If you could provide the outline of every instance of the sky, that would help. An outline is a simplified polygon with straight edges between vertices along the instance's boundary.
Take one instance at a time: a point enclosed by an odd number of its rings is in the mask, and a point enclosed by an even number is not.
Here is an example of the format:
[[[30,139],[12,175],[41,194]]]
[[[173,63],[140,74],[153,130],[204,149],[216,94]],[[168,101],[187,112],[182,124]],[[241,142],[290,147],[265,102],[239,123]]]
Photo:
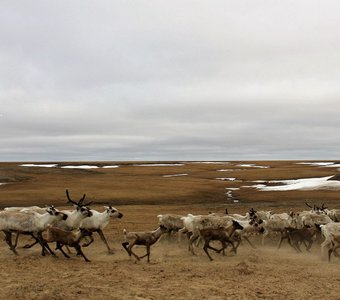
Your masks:
[[[0,7],[0,161],[42,161],[207,160],[274,160],[278,159],[317,160],[337,159],[340,151],[340,2],[336,0],[280,0],[191,0],[157,0],[95,0],[50,1],[40,0],[2,0]]]

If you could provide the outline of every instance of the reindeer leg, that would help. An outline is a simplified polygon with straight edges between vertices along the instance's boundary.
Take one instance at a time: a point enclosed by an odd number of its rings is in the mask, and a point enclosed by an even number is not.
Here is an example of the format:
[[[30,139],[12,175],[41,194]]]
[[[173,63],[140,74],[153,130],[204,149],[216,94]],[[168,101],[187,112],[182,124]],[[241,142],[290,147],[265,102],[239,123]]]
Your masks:
[[[150,245],[146,245],[146,251],[147,251],[145,255],[138,257],[141,259],[145,257],[147,257],[147,261],[149,264],[150,260],[149,261],[150,253]]]
[[[45,256],[46,250],[47,249],[50,254],[54,256],[56,256],[55,254],[50,248],[47,242],[43,239],[42,234],[40,231],[35,238],[37,238],[42,248],[42,256]]]
[[[131,255],[135,255],[134,256],[137,260],[141,260],[140,259],[133,251],[132,253],[132,247],[133,247],[135,243],[134,242],[130,244],[129,242],[123,242],[122,245],[129,255],[131,258]]]
[[[284,239],[288,239],[288,234],[287,233],[285,234],[282,232],[281,231],[281,235],[278,247],[279,250],[281,246]]]
[[[232,242],[232,241],[228,242],[233,246],[233,250],[235,253],[236,254],[238,248],[241,243],[242,240],[240,236],[235,236],[235,234],[232,238],[233,241],[236,242],[237,242],[236,247]]]
[[[265,230],[265,231],[262,236],[262,246],[264,246],[265,242],[265,238],[268,236],[269,232],[270,231]]]
[[[59,242],[55,242],[57,243],[57,249],[61,251],[63,255],[67,258],[70,258],[70,256],[64,252],[63,248],[62,250],[63,245]]]
[[[20,234],[21,233],[17,232],[15,241],[14,248],[16,248],[18,241],[18,239]]]
[[[131,254],[128,249],[129,247],[129,242],[123,242],[122,245],[125,250],[126,250],[129,255],[130,257],[131,255]]]
[[[194,234],[190,237],[189,242],[189,251],[191,251],[192,255],[195,255],[195,253],[193,249],[193,245],[194,241],[198,239],[199,237],[199,235],[196,235]]]
[[[302,252],[299,245],[299,241],[295,241],[293,244],[294,249],[299,253],[301,253]]]
[[[213,262],[213,259],[210,255],[207,249],[209,248],[209,241],[205,242],[203,249],[207,255],[211,262],[212,260]]]
[[[131,257],[131,253],[137,260],[140,260],[140,256],[139,258],[132,250],[132,246],[133,247],[135,243],[133,241],[132,245],[131,243],[128,249],[128,250],[130,254]]]
[[[239,245],[239,243],[237,247],[235,247],[234,243],[232,241],[228,240],[227,243],[228,241],[229,245],[230,243],[233,249],[229,252],[233,251],[235,254],[236,256],[237,252],[237,249]]]
[[[243,236],[243,237],[249,244],[253,249],[257,249],[256,248],[251,242],[247,236]],[[238,244],[235,248],[237,249],[240,243],[238,243]]]
[[[17,255],[18,255],[17,251],[16,250],[12,243],[12,233],[8,231],[4,231],[5,235],[5,240],[8,245],[9,245],[11,252],[12,250],[14,254]]]
[[[222,246],[222,248],[217,251],[217,253],[221,253],[222,251],[222,255],[225,256],[225,250],[227,247],[227,243],[226,245],[225,241],[220,241]]]
[[[340,254],[336,251],[339,247],[340,249],[340,246],[337,246],[333,248],[333,255],[336,257],[340,257]]]
[[[217,253],[221,253],[219,252],[223,250],[223,246],[222,249],[220,251],[217,249],[211,246],[210,245],[210,241],[208,241],[208,245],[206,247],[213,250]]]
[[[32,233],[31,235],[32,237],[35,241],[31,244],[27,244],[24,246],[22,247],[25,248],[30,248],[39,243],[39,241]]]
[[[89,237],[90,241],[89,241],[85,243],[83,243],[82,247],[88,247],[89,245],[93,243],[94,239],[92,235],[92,233]],[[85,238],[87,238],[86,236]]]
[[[333,246],[332,248],[328,250],[328,261],[329,263],[331,259],[331,255],[333,251]]]
[[[105,244],[108,250],[109,255],[110,254],[113,254],[114,252],[109,246],[107,241],[104,235],[102,230],[100,229],[97,230],[97,231],[101,239]]]
[[[150,245],[147,245],[147,261],[149,264],[150,260]]]
[[[312,238],[311,240],[310,238],[308,241],[307,239],[308,245],[306,245],[306,241],[304,241],[306,248],[306,249],[309,253],[312,246],[313,242]]]
[[[181,241],[182,234],[187,233],[187,232],[186,228],[183,228],[179,230],[178,233],[178,242],[182,242]]]
[[[80,254],[84,258],[86,262],[90,262],[90,261],[84,254],[81,249],[80,245],[78,244],[77,243],[74,247],[76,248],[77,252],[77,254]]]

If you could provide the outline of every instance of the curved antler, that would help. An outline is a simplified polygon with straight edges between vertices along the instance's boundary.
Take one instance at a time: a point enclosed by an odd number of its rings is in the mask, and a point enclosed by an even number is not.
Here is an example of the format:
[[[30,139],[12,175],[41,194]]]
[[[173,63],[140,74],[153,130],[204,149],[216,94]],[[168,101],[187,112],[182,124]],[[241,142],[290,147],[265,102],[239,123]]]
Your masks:
[[[94,202],[92,201],[89,202],[85,204],[81,204],[81,206],[88,206],[92,204]]]
[[[315,206],[314,204],[314,208],[306,202],[304,203],[309,207],[313,209],[315,208]]]
[[[82,198],[78,201],[78,205],[84,206],[87,204],[83,204],[83,202],[86,196],[86,194],[84,194]]]
[[[70,197],[68,190],[67,188],[66,191],[66,195],[68,199],[68,203],[71,203],[79,207],[87,206],[93,203],[93,201],[91,201],[87,203],[83,203],[86,196],[86,194],[83,195],[81,199],[77,202],[73,201]]]
[[[71,203],[78,206],[79,204],[71,199],[69,195],[68,189],[66,189],[66,194],[68,201],[67,203]]]

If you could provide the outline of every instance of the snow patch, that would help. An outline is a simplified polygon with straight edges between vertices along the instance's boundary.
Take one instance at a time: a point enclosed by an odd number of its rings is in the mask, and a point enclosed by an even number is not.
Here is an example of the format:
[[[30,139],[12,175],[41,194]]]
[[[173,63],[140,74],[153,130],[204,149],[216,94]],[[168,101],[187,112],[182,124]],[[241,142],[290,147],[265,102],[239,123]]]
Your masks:
[[[56,164],[22,164],[18,166],[29,167],[43,167],[50,168],[55,167],[58,165]]]
[[[105,169],[112,168],[117,168],[120,166],[116,165],[109,165],[101,167]]]
[[[189,174],[174,174],[170,175],[163,175],[162,177],[168,178],[171,177],[175,177],[186,176]]]
[[[246,167],[261,168],[271,168],[268,166],[261,166],[253,164],[238,164],[240,165],[236,165],[242,167]]]
[[[131,166],[135,166],[156,167],[171,166],[181,166],[185,165],[181,163],[176,163],[170,164],[172,163],[168,163],[160,164],[162,163],[157,164],[153,164],[149,163],[151,164],[134,164]]]
[[[334,165],[334,162],[300,162],[295,164],[298,164],[303,165],[318,166],[329,166]]]
[[[63,166],[60,168],[69,169],[96,169],[100,167],[93,165],[69,165],[67,166]]]
[[[236,178],[216,178],[216,180],[229,181],[239,181],[241,180],[236,180]]]
[[[336,190],[340,190],[340,181],[334,180],[330,180],[333,176],[334,175],[325,177],[317,178],[311,178],[291,180],[282,180],[268,181],[268,183],[280,183],[283,185],[273,186],[269,186],[262,184],[250,186],[242,186],[247,187],[255,188],[261,191],[281,191],[304,190],[314,190],[323,189]]]

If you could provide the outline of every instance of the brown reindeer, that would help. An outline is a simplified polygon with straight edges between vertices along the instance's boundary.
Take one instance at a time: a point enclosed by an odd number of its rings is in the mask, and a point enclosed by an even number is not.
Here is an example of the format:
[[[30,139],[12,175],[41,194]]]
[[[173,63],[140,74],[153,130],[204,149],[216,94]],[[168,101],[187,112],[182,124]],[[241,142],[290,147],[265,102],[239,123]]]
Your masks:
[[[161,236],[163,234],[167,232],[168,230],[165,226],[161,225],[157,229],[153,231],[141,232],[129,232],[128,234],[124,228],[124,234],[126,241],[121,244],[128,253],[130,257],[132,255],[138,260],[139,260],[145,257],[147,257],[147,261],[149,264],[150,260],[150,249],[151,245],[155,244]],[[139,257],[132,251],[132,248],[136,245],[141,245],[146,246],[146,250],[148,252],[144,255]]]
[[[244,228],[238,222],[233,220],[231,225],[229,227],[223,228],[225,227],[215,229],[211,228],[201,229],[200,231],[200,235],[203,239],[204,240],[204,244],[203,249],[211,261],[213,260],[213,259],[208,252],[208,248],[213,250],[219,254],[222,250],[224,254],[224,250],[227,246],[227,244],[230,244],[233,248],[233,250],[236,254],[236,249],[232,241],[231,242],[231,238],[234,232],[238,229],[242,230]],[[221,242],[223,248],[219,249],[219,250],[209,245],[211,240],[217,240]]]

